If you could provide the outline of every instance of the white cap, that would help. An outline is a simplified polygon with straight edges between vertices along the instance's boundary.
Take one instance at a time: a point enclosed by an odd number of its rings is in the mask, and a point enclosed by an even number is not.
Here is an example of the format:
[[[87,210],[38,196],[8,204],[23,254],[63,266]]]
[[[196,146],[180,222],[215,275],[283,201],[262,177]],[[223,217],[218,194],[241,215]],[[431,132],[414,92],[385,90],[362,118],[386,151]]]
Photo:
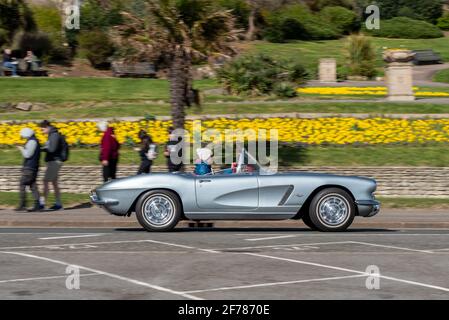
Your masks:
[[[108,126],[108,122],[106,121],[101,121],[97,123],[97,126],[100,131],[105,132],[107,130]]]
[[[23,128],[22,130],[21,128],[20,135],[21,137],[27,139],[33,136],[35,133],[32,129],[28,128]]]
[[[200,148],[196,150],[198,156],[201,161],[206,161],[210,159],[212,155],[212,151],[210,149],[206,148]]]

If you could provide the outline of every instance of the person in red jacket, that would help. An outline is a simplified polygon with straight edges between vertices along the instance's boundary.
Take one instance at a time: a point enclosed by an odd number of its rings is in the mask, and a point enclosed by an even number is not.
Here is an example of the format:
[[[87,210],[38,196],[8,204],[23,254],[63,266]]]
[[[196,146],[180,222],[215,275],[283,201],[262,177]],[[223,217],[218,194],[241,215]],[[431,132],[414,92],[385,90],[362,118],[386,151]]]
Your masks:
[[[104,182],[106,182],[110,179],[116,179],[116,175],[117,167],[119,156],[119,151],[120,145],[116,138],[114,134],[114,129],[111,127],[109,127],[107,122],[101,122],[97,125],[100,131],[104,132],[103,136],[101,140],[100,149],[100,160],[102,165]]]

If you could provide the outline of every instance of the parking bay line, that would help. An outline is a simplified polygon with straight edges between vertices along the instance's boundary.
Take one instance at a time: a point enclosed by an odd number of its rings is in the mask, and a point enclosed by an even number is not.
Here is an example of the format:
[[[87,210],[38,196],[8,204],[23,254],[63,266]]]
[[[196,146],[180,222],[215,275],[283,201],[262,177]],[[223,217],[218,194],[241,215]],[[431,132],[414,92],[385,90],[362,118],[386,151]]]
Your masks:
[[[59,276],[52,276],[42,277],[26,278],[16,279],[4,280],[0,280],[0,284],[4,283],[21,282],[31,281],[48,280],[59,279],[68,277],[68,275],[61,275]],[[99,276],[101,274],[95,273],[89,273],[85,274],[80,274],[80,277]]]
[[[361,275],[366,275],[366,272],[351,269],[343,268],[299,260],[297,260],[279,257],[252,253],[232,253],[235,254],[241,254],[284,261],[302,264],[343,271],[354,273]],[[223,249],[206,249],[183,245],[153,240],[138,240],[134,241],[119,241],[111,242],[89,243],[83,243],[75,244],[76,245],[98,244],[113,243],[128,243],[149,242],[184,248],[197,250],[210,253],[221,254],[226,254],[226,252],[222,252]],[[423,283],[381,275],[379,275],[379,278],[425,287],[449,292],[448,288],[441,287]],[[124,280],[133,283],[153,287],[153,285],[127,278],[118,275],[110,274],[100,271],[83,267],[86,270],[108,275],[112,277]],[[163,288],[163,291],[168,290],[177,294],[182,294],[182,292],[174,291],[169,289]],[[67,263],[49,259],[51,262],[57,261],[56,263],[67,265]],[[23,255],[27,254],[15,252],[10,254]],[[45,260],[49,258],[35,256],[33,256]],[[202,299],[194,296],[190,299]],[[36,247],[50,247],[48,246],[33,246]],[[74,244],[66,244],[62,246],[74,245]]]
[[[428,253],[432,254],[433,252],[430,250],[411,249],[411,248],[400,247],[387,245],[376,244],[365,242],[354,241],[350,241],[350,243],[360,244],[364,245],[380,247],[389,248],[399,250],[410,251],[424,253]]]
[[[328,265],[300,260],[279,257],[252,253],[240,253],[243,254],[258,257],[271,259],[289,262],[307,265],[319,267],[336,270],[355,273],[366,276],[366,272],[345,268]],[[387,276],[380,274],[376,275],[372,274],[369,276],[376,276],[383,279],[404,283],[424,287],[439,290],[446,292],[449,292],[449,288],[442,287],[424,283],[414,281]]]
[[[231,253],[236,254],[246,255],[277,260],[307,265],[324,268],[342,271],[351,273],[355,273],[359,275],[367,276],[367,272],[352,269],[322,264],[299,260],[279,257],[259,254],[253,253]],[[382,279],[394,281],[408,284],[423,287],[442,291],[449,292],[449,288],[447,288],[419,282],[387,276],[381,274],[375,275],[370,273],[370,276],[377,276]],[[227,252],[221,252],[216,250],[197,248],[188,246],[191,248],[201,251],[212,253],[224,254]],[[185,247],[187,246],[170,243],[165,243],[167,245],[176,246],[180,246]],[[163,244],[165,242],[158,241],[156,242]]]
[[[300,280],[279,282],[263,283],[251,285],[247,285],[230,287],[226,287],[207,289],[200,290],[184,291],[184,293],[190,293],[188,294],[197,293],[201,293],[219,291],[245,289],[264,287],[274,286],[281,285],[285,285],[302,283],[315,282],[325,281],[338,280],[365,277],[369,276],[369,274],[363,274],[358,275],[354,275],[334,277],[320,278]]]
[[[163,287],[138,280],[103,271],[79,265],[71,264],[63,261],[57,260],[35,255],[18,252],[11,252],[5,251],[0,253],[14,255],[41,260],[61,265],[68,266],[75,266],[81,269],[86,271],[95,273],[106,276],[133,284],[138,285],[160,291],[184,297],[193,300],[201,300],[203,299],[186,293],[173,290]]]
[[[244,239],[247,241],[257,241],[270,240],[279,239],[288,238],[297,237],[297,235],[284,235],[280,236],[275,236],[259,238]]]
[[[39,240],[50,240],[65,239],[76,238],[93,237],[102,236],[106,234],[83,234],[81,235],[64,236],[52,237],[39,238]]]

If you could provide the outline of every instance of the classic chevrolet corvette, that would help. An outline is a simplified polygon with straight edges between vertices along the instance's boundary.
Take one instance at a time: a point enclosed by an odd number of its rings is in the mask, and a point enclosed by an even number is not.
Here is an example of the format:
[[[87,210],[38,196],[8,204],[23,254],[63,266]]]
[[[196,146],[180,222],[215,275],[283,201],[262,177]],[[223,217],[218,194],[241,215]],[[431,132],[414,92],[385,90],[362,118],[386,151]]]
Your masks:
[[[380,203],[376,201],[374,195],[377,185],[375,180],[353,176],[339,176],[326,174],[297,172],[279,173],[272,173],[267,169],[258,164],[244,149],[235,170],[224,170],[205,175],[195,175],[191,173],[152,173],[114,180],[106,183],[91,192],[90,198],[93,203],[102,207],[112,214],[120,216],[130,216],[134,211],[139,222],[147,231],[168,231],[174,228],[179,221],[184,219],[198,221],[203,220],[269,220],[302,219],[305,224],[315,230],[333,232],[346,230],[352,223],[355,216],[372,217],[380,211]]]

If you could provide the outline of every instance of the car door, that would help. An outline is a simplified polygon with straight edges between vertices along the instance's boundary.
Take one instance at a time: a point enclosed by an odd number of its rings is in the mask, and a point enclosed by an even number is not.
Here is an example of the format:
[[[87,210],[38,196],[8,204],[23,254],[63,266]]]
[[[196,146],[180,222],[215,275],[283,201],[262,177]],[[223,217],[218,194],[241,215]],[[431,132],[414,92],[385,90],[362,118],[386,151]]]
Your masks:
[[[215,175],[197,176],[195,181],[196,197],[197,203],[199,208],[208,209],[220,209],[226,211],[251,211],[257,209],[259,201],[258,180],[256,174],[246,173],[241,174],[223,175]]]

